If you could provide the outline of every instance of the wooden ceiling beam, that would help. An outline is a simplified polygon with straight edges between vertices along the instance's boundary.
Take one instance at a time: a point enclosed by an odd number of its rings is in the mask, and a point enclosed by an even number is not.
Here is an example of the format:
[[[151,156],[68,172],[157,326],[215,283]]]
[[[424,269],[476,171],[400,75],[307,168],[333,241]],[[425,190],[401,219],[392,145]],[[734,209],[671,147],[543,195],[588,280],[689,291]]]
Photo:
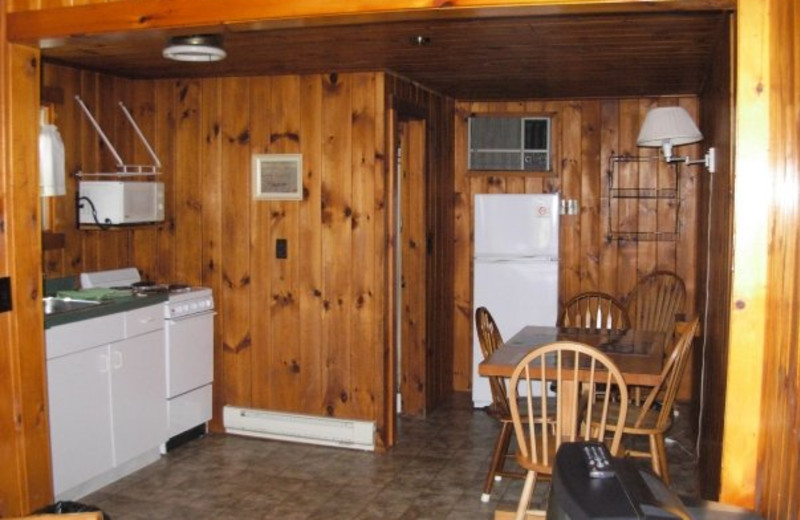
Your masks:
[[[9,13],[7,19],[7,39],[15,43],[48,46],[53,39],[148,30],[182,30],[191,29],[204,32],[225,28],[233,32],[262,30],[277,28],[453,18],[477,18],[524,15],[582,14],[628,12],[687,11],[735,9],[736,0],[504,0],[363,0],[356,2],[345,0],[310,0],[289,3],[285,0],[267,0],[256,2],[248,0],[121,0],[112,2],[14,12]]]

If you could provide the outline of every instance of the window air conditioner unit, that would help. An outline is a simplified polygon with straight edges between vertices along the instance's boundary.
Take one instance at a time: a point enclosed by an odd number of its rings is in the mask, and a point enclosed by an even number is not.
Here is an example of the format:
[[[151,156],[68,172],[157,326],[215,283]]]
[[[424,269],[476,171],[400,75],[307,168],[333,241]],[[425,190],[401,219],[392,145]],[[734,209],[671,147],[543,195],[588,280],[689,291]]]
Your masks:
[[[469,118],[469,149],[468,170],[552,172],[551,157],[551,117],[474,116]]]

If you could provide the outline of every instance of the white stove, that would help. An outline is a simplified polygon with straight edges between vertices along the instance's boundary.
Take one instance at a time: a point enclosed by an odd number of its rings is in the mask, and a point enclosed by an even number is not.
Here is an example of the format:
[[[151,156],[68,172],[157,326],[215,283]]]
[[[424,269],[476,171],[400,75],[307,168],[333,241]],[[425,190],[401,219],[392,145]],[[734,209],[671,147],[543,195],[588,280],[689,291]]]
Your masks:
[[[173,319],[204,312],[210,311],[214,309],[214,303],[211,289],[202,287],[189,287],[187,290],[170,291],[168,297],[168,301],[165,307],[165,319]]]
[[[156,292],[168,293],[168,299],[164,304],[164,324],[166,353],[167,393],[166,397],[169,417],[169,438],[173,437],[206,424],[212,415],[213,352],[214,342],[213,318],[215,314],[213,296],[211,288],[187,286],[182,284],[168,285],[143,284],[137,268],[118,269],[81,274],[81,287],[86,288],[131,288],[134,293],[146,294]]]

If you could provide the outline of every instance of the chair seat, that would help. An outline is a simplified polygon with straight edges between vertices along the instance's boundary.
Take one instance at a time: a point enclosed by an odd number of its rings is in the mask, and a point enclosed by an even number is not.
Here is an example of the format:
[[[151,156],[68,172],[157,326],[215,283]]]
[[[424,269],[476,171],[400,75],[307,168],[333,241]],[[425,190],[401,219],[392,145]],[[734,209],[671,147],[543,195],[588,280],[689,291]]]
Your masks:
[[[547,453],[549,458],[546,462],[541,460],[540,463],[533,463],[530,458],[523,455],[518,451],[516,455],[516,461],[524,470],[536,472],[539,476],[550,476],[552,472],[553,459],[557,450],[556,439],[554,435],[551,435],[548,439],[548,446]],[[569,442],[569,439],[563,439],[562,442]],[[531,442],[526,437],[526,442]]]
[[[669,429],[671,425],[671,420],[659,428],[657,424],[658,418],[658,412],[651,408],[645,413],[644,417],[639,426],[635,425],[642,412],[642,406],[629,404],[627,414],[625,419],[624,432],[636,434],[647,434],[659,432],[662,433]],[[607,426],[608,430],[614,431],[614,423],[619,415],[619,403],[611,402],[609,405],[609,417],[608,422],[612,423]],[[592,424],[599,423],[601,418],[602,409],[596,406],[592,413]]]

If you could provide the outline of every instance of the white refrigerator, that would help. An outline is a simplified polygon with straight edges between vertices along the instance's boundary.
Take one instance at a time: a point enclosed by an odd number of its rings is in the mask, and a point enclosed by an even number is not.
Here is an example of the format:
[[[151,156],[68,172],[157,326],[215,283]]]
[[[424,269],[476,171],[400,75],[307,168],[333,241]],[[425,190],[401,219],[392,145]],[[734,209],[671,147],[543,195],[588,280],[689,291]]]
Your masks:
[[[557,320],[558,306],[559,216],[560,199],[558,194],[480,194],[475,196],[474,207],[473,306],[472,322],[473,330],[473,363],[472,396],[474,407],[479,408],[491,404],[491,395],[488,380],[478,374],[478,365],[483,359],[474,322],[474,309],[483,306],[490,311],[504,339],[508,340],[525,325],[554,326]]]

